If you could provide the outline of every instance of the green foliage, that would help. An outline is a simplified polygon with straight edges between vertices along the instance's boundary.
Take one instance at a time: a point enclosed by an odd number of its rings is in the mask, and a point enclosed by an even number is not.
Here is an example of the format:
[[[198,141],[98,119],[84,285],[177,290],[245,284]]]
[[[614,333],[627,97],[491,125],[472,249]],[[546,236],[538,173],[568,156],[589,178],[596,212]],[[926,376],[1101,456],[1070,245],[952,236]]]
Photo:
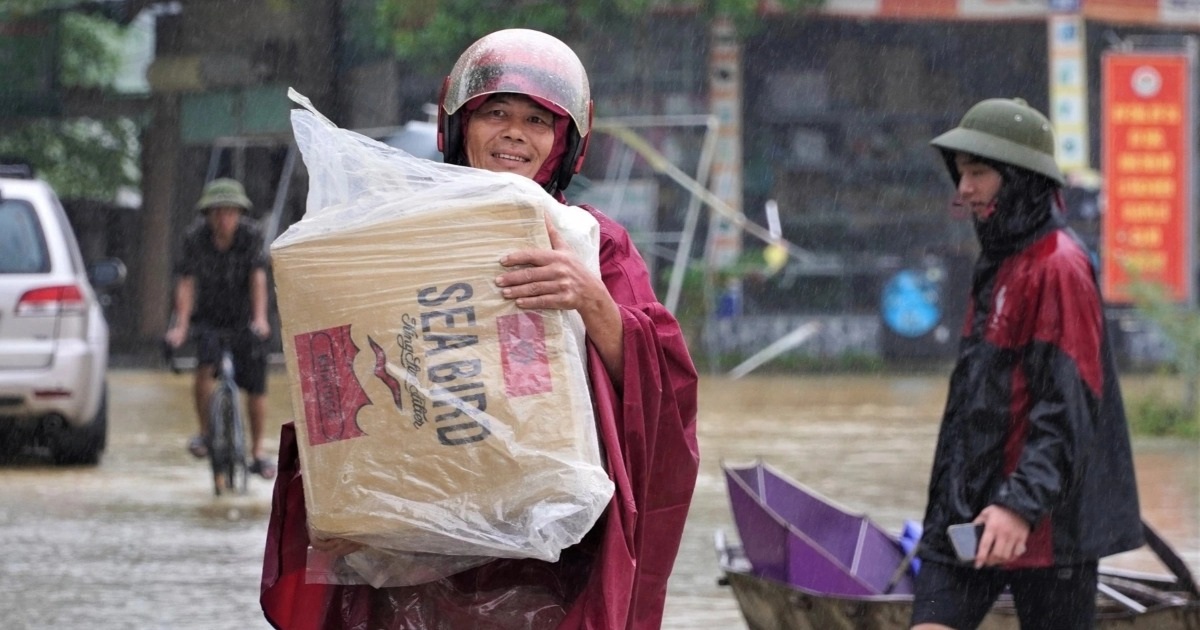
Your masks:
[[[536,29],[558,35],[562,34],[568,22],[569,8],[561,2],[553,0],[514,1],[508,0],[378,0],[376,7],[376,23],[383,31],[381,35],[399,58],[411,62],[416,68],[444,74],[468,45],[483,35],[499,29],[519,27]]]
[[[47,117],[6,122],[0,129],[0,154],[19,157],[29,161],[39,176],[47,180],[62,197],[113,200],[118,189],[138,182],[137,158],[139,149],[137,125],[129,119],[96,120],[88,119],[63,119]],[[122,27],[102,18],[76,13],[57,14],[59,41],[57,84],[66,88],[102,90],[112,84],[119,70]],[[52,2],[10,2],[3,7],[12,15],[18,10],[47,9],[57,5]]]
[[[750,32],[759,23],[758,0],[602,0],[375,0],[374,21],[380,41],[385,41],[397,57],[410,62],[418,69],[443,74],[468,45],[485,34],[504,28],[531,28],[559,36],[596,30],[630,30],[651,12],[668,10],[693,11],[707,19],[719,14],[731,17],[741,32]],[[797,11],[820,6],[824,0],[777,0],[786,9]]]
[[[1200,440],[1200,422],[1195,413],[1189,414],[1180,403],[1168,400],[1159,392],[1131,400],[1127,408],[1131,432],[1140,435],[1181,437]]]
[[[1135,282],[1129,287],[1137,309],[1158,325],[1176,347],[1175,361],[1181,370],[1190,364],[1200,364],[1200,311],[1173,303],[1169,298],[1165,289],[1159,284],[1146,282]]]
[[[376,59],[390,55],[389,49],[391,32],[379,22],[380,8],[376,0],[344,0],[341,15],[343,29],[345,52],[349,58],[358,61],[365,59]]]
[[[0,137],[0,155],[20,156],[30,161],[39,177],[46,179],[61,197],[112,200],[120,187],[135,184],[138,180],[135,158],[138,152],[138,128],[128,119],[108,120],[75,119],[71,120],[40,119],[21,126],[6,129]]]
[[[1184,382],[1184,400],[1177,404],[1167,402],[1157,395],[1132,404],[1131,424],[1153,434],[1169,433],[1179,435],[1194,435],[1200,431],[1200,341],[1200,310],[1173,303],[1162,285],[1146,282],[1132,282],[1129,288],[1137,309],[1158,326],[1171,343],[1174,351],[1172,366]]]
[[[84,12],[98,14],[107,14],[111,17],[122,13],[122,8],[119,3],[111,0],[107,2],[93,0],[87,3],[81,0],[0,0],[0,20],[18,20],[36,16],[44,17],[50,15],[72,12]]]
[[[67,13],[61,17],[60,80],[61,85],[71,87],[102,88],[110,85],[119,70],[121,61],[120,54],[121,38],[125,29],[108,20],[76,13]]]

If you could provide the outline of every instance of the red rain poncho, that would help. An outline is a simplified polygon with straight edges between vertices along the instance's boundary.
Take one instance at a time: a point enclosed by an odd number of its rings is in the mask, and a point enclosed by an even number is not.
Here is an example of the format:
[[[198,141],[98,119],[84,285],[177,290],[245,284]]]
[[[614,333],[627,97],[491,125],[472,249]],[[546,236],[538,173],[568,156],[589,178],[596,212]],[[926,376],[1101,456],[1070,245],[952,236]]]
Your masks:
[[[266,618],[274,627],[286,630],[456,629],[465,627],[494,629],[525,628],[644,630],[660,627],[668,580],[679,546],[698,470],[696,415],[697,376],[677,321],[655,298],[645,264],[624,229],[600,212],[587,208],[600,223],[600,265],[603,281],[622,312],[624,344],[624,382],[619,391],[609,378],[597,352],[588,345],[588,367],[598,430],[605,463],[616,489],[610,506],[582,542],[563,551],[558,562],[502,559],[433,583],[410,587],[380,588],[305,583],[308,538],[302,482],[294,431],[290,422],[282,428],[279,462],[265,551],[260,600]]]

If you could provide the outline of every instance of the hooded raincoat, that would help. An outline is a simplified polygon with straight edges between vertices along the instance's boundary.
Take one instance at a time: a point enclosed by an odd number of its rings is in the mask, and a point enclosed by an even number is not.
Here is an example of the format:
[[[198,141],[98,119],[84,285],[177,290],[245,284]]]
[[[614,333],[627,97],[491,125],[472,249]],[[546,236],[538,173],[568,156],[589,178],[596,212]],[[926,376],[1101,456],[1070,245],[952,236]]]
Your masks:
[[[292,426],[284,427],[265,552],[260,600],[265,616],[274,627],[289,630],[462,629],[559,629],[648,630],[660,627],[667,584],[677,553],[698,470],[696,427],[697,376],[676,319],[656,300],[644,262],[623,227],[593,208],[586,208],[600,223],[600,274],[622,314],[624,351],[623,386],[614,387],[595,348],[588,347],[588,369],[599,434],[606,466],[617,490],[603,516],[580,543],[563,551],[558,562],[502,559],[433,583],[410,587],[380,588],[305,583],[308,541],[301,470]]]
[[[969,304],[936,448],[925,515],[921,557],[949,563],[957,562],[945,530],[949,525],[970,522],[989,504],[1007,507],[1032,525],[1025,552],[1005,569],[1045,567],[1090,561],[1141,546],[1143,539],[1129,435],[1113,358],[1106,333],[1100,293],[1090,256],[1053,210],[1060,197],[1053,185],[1021,185],[1032,180],[1019,169],[1001,166],[1006,177],[993,216],[975,223],[982,250],[974,270]]]

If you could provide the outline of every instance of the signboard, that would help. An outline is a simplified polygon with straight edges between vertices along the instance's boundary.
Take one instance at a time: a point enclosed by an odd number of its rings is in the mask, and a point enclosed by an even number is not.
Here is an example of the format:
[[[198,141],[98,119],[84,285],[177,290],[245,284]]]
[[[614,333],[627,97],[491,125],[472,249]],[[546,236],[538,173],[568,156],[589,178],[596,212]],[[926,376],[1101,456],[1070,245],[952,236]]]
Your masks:
[[[1084,19],[1077,15],[1053,15],[1048,20],[1048,41],[1050,72],[1050,118],[1053,124],[1056,143],[1055,157],[1057,162],[1064,172],[1086,171],[1090,168],[1089,159],[1087,103],[1086,56],[1084,48]]]
[[[824,13],[836,15],[853,15],[919,19],[940,18],[950,19],[961,18],[1021,18],[1041,16],[1046,14],[1050,0],[924,0],[920,1],[906,0],[825,0],[819,9]],[[765,13],[785,12],[780,3],[767,0],[762,4]]]
[[[927,274],[910,268],[896,273],[884,286],[881,302],[881,311],[883,320],[890,330],[903,337],[910,338],[918,338],[932,331],[941,322],[942,314],[937,283]]]
[[[1089,19],[1118,22],[1172,25],[1200,25],[1200,0],[1087,0],[1083,5],[1083,10]]]
[[[841,17],[928,20],[1021,20],[1046,16],[1056,13],[1077,13],[1089,20],[1122,23],[1155,24],[1175,26],[1200,26],[1200,0],[823,0],[818,11],[822,14]],[[785,7],[779,0],[759,0],[759,11],[764,14],[786,14],[797,10]]]
[[[1130,283],[1141,281],[1160,283],[1174,301],[1194,304],[1192,197],[1194,149],[1188,139],[1194,138],[1194,106],[1188,54],[1107,52],[1102,58],[1103,164],[1105,210],[1102,221],[1102,285],[1109,302],[1130,302]]]
[[[709,68],[710,103],[712,111],[718,118],[717,146],[712,165],[712,193],[736,212],[741,212],[742,202],[741,87],[741,51],[732,22],[724,18],[715,19],[712,29],[713,42],[710,53]],[[710,216],[706,256],[709,264],[716,269],[728,268],[738,260],[742,249],[742,230],[730,218],[714,211]]]
[[[219,138],[255,134],[286,134],[290,128],[290,103],[285,86],[269,84],[230,90],[216,90],[184,95],[181,99],[180,129],[181,139],[185,144],[207,144]]]

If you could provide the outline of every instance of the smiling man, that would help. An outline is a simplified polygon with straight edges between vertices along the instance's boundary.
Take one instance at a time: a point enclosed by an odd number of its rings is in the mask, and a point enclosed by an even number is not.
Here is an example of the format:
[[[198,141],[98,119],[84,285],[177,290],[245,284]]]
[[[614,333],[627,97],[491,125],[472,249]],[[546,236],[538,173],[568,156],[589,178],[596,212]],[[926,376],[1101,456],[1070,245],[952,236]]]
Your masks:
[[[466,152],[468,162],[475,167],[497,172],[512,172],[533,180],[554,149],[555,132],[554,127],[555,115],[526,95],[504,93],[491,96],[476,106],[466,122]]]
[[[551,248],[508,252],[499,258],[506,270],[494,279],[502,295],[523,309],[574,309],[581,315],[586,333],[589,383],[605,465],[617,491],[601,518],[581,542],[562,551],[558,562],[502,558],[442,580],[406,587],[378,588],[305,583],[305,564],[308,545],[339,555],[355,550],[353,541],[309,541],[305,523],[303,481],[297,463],[294,431],[285,426],[262,581],[262,605],[268,619],[278,628],[333,630],[355,628],[477,628],[651,630],[660,627],[668,580],[678,551],[698,471],[696,431],[697,376],[677,320],[656,298],[645,263],[623,227],[593,207],[579,206],[569,211],[590,214],[599,223],[599,276],[562,243],[549,223]],[[565,205],[564,190],[582,165],[591,131],[592,103],[586,71],[572,50],[553,36],[526,29],[508,29],[482,37],[462,54],[443,85],[437,143],[447,163],[528,177]],[[527,418],[531,422],[556,422],[560,418]]]

